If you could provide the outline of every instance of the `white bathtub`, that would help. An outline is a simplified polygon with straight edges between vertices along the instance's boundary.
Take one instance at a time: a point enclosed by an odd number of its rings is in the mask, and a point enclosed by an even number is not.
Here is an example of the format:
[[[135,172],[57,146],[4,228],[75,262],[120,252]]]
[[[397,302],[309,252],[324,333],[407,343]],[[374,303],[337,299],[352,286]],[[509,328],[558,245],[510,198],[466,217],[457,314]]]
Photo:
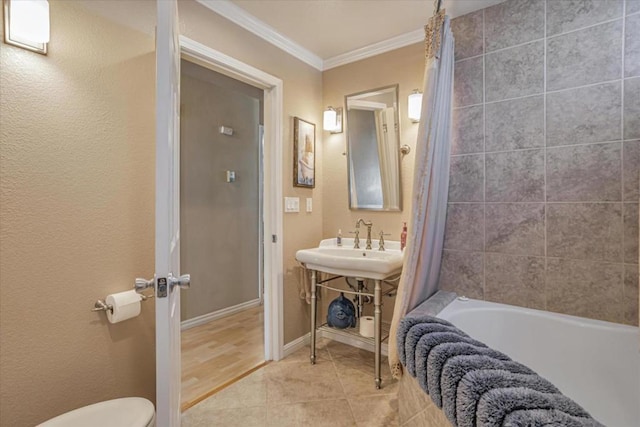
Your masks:
[[[561,391],[581,405],[597,420],[609,427],[640,427],[640,345],[639,328],[612,323],[476,300],[463,301],[456,299],[442,310],[437,316],[449,321],[473,337],[506,354],[515,360],[528,366],[557,386]]]

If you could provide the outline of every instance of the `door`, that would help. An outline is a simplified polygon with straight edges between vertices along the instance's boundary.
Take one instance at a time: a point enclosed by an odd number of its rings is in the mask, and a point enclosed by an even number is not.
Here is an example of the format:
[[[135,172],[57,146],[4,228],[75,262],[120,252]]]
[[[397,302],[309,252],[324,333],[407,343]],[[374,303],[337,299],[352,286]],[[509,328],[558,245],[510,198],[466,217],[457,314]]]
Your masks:
[[[155,256],[156,328],[156,413],[158,427],[180,427],[180,289],[189,285],[189,276],[180,276],[180,264],[179,165],[179,111],[180,89],[180,54],[177,4],[177,0],[157,0],[156,57],[156,207]]]

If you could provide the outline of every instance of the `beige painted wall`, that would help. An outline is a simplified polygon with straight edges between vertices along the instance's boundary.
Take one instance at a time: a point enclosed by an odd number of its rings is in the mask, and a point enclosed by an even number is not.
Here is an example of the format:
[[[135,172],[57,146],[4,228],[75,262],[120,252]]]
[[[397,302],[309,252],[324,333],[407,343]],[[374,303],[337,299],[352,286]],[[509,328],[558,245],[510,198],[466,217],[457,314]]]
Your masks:
[[[337,135],[324,132],[323,153],[323,192],[325,200],[323,207],[323,238],[333,238],[340,228],[344,237],[351,237],[348,231],[353,231],[358,218],[373,221],[373,237],[377,236],[380,230],[392,234],[386,240],[399,240],[403,221],[409,221],[411,209],[411,194],[415,148],[418,125],[411,122],[407,116],[407,97],[415,88],[421,88],[424,70],[423,45],[419,43],[329,70],[323,72],[323,96],[324,106],[344,107],[344,100],[346,95],[390,85],[399,84],[399,113],[401,145],[406,144],[412,148],[410,154],[401,157],[402,205],[402,212],[384,212],[361,210],[350,210],[348,199],[348,176],[346,151],[346,131]],[[393,307],[393,298],[384,298],[383,303],[383,319],[391,321]],[[324,292],[322,316],[326,314],[326,306],[336,295]],[[365,311],[368,315],[371,307],[367,305]]]
[[[51,2],[52,37],[49,56],[43,56],[2,44],[0,48],[0,290],[0,426],[29,426],[71,409],[100,400],[130,395],[153,398],[155,387],[154,326],[154,302],[145,303],[140,317],[114,326],[107,323],[104,313],[91,313],[94,302],[108,294],[130,289],[135,276],[152,277],[154,258],[154,47],[152,38],[105,21],[68,2]]]
[[[116,325],[107,324],[102,313],[90,313],[94,300],[130,287],[134,277],[153,275],[154,227],[154,65],[153,26],[155,2],[61,1],[51,2],[51,51],[46,57],[2,44],[0,48],[0,322],[0,426],[28,426],[82,405],[119,396],[138,395],[153,399],[155,383],[153,302],[145,304],[141,317]],[[295,250],[315,244],[322,236],[322,180],[314,190],[292,188],[292,122],[295,115],[320,125],[322,106],[321,73],[252,35],[191,0],[180,1],[181,26],[183,34],[284,80],[284,195],[314,198],[314,213],[287,214],[284,223],[285,290],[285,343],[308,332],[308,308],[298,297],[296,279],[289,271],[295,264]],[[316,166],[321,171],[322,155],[319,151]],[[321,132],[316,143],[321,147]]]
[[[323,101],[325,106],[344,107],[344,99],[345,95],[399,83],[399,117],[401,128],[401,143],[411,146],[411,153],[401,158],[402,199],[403,207],[402,212],[383,212],[360,210],[350,210],[348,202],[347,165],[347,158],[344,154],[346,147],[346,132],[334,135],[324,131],[323,154],[323,192],[325,199],[323,214],[323,238],[335,237],[337,230],[342,228],[343,236],[349,237],[348,231],[354,231],[356,220],[361,217],[373,221],[373,229],[375,236],[381,229],[392,235],[386,238],[392,240],[399,240],[403,221],[408,221],[410,217],[411,205],[410,193],[412,182],[415,147],[418,125],[411,122],[407,116],[407,98],[413,89],[422,87],[424,65],[422,44],[419,43],[339,67],[328,70],[323,73]]]

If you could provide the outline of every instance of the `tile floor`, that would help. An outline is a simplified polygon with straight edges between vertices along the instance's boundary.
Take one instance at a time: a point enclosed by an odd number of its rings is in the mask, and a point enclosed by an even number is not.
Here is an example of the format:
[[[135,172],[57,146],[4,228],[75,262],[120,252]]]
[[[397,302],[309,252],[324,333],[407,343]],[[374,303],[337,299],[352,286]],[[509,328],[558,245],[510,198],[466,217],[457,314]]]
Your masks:
[[[183,413],[182,425],[186,427],[221,426],[272,426],[276,427],[301,426],[309,427],[330,426],[334,427],[343,426],[389,427],[398,426],[397,409],[398,382],[392,379],[386,358],[383,359],[383,388],[375,390],[373,375],[374,358],[372,353],[329,340],[319,340],[316,365],[310,365],[308,346],[280,361],[271,363],[203,401]]]

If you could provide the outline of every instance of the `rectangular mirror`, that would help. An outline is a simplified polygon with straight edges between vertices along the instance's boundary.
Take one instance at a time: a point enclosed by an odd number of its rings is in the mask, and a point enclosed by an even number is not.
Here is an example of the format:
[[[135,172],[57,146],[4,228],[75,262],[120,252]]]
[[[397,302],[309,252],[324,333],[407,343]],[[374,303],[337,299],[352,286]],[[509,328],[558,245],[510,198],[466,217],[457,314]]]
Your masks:
[[[398,111],[398,84],[346,96],[346,114],[349,187],[349,201],[350,209],[366,210],[401,211],[400,152],[400,139]]]

